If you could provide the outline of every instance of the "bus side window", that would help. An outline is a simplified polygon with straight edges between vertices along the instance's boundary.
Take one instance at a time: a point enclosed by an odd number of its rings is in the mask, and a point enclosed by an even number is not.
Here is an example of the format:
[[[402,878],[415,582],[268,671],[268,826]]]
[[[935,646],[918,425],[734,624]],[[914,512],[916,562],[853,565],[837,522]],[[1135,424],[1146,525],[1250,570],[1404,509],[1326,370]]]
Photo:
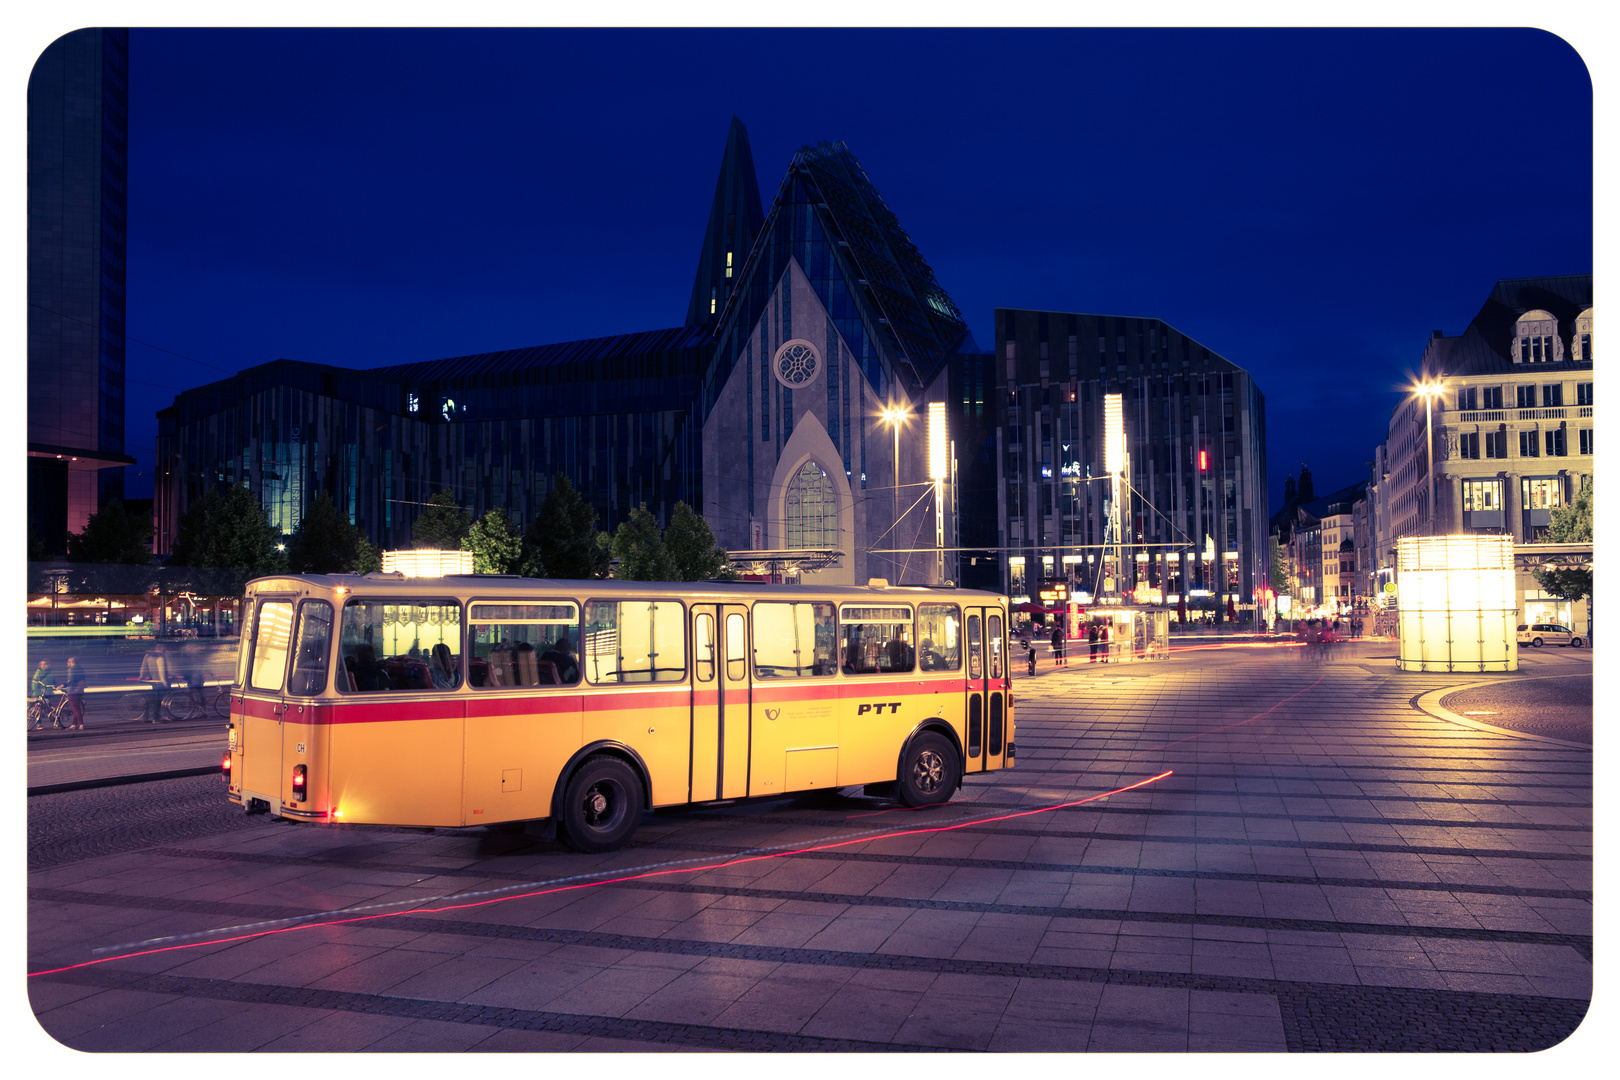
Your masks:
[[[694,641],[695,667],[696,677],[699,682],[712,682],[715,674],[714,620],[711,614],[705,612],[699,614],[695,620]]]
[[[687,676],[686,654],[685,609],[679,602],[634,600],[621,602],[591,601],[585,607],[582,656],[588,680],[594,683],[678,682]]]
[[[969,671],[970,678],[977,679],[981,677],[982,665],[980,646],[981,642],[981,620],[979,615],[970,615],[968,619],[967,636]]]
[[[328,656],[330,651],[333,612],[330,604],[320,600],[310,600],[303,603],[299,612],[299,625],[289,693],[306,696],[319,694],[325,689]]]
[[[923,671],[961,670],[960,611],[955,605],[939,604],[921,604],[918,609],[917,621],[918,657]]]

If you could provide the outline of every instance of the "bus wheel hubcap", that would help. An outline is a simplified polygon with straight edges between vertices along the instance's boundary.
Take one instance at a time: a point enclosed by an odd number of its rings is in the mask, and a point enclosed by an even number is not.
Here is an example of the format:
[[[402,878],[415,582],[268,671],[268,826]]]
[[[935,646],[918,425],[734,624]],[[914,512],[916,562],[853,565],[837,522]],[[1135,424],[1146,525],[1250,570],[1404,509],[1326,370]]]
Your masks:
[[[914,771],[914,779],[917,787],[921,792],[930,793],[937,791],[942,781],[943,765],[941,757],[937,752],[929,750],[919,754]]]
[[[598,790],[593,789],[588,795],[586,801],[586,811],[594,818],[599,818],[608,808],[608,799]]]

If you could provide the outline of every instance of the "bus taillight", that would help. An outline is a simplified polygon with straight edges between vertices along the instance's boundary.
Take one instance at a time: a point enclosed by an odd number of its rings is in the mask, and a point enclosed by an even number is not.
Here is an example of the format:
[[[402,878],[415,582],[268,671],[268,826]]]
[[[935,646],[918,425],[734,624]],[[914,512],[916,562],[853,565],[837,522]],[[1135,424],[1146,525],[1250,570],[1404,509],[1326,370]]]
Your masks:
[[[226,751],[223,755],[221,768],[223,781],[229,784],[231,778],[232,760],[230,751]]]
[[[294,767],[291,784],[292,788],[293,802],[304,802],[306,796],[307,774],[306,765],[300,764]]]

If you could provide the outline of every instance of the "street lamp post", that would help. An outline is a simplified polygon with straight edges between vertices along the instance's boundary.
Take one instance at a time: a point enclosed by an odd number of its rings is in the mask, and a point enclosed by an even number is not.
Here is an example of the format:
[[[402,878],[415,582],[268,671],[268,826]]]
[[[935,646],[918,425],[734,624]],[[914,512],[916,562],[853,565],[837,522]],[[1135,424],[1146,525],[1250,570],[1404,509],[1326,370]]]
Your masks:
[[[903,405],[891,405],[883,410],[880,417],[884,422],[890,424],[893,431],[894,473],[894,484],[891,500],[891,548],[896,547],[899,535],[897,530],[899,514],[898,507],[899,491],[899,471],[898,438],[899,427],[910,415],[909,410]],[[898,555],[892,559],[898,566]],[[898,573],[894,584],[899,584]]]
[[[1439,380],[1426,380],[1418,386],[1418,392],[1425,398],[1428,487],[1428,531],[1431,536],[1434,532],[1435,504],[1435,486],[1432,426],[1432,406],[1434,398],[1441,392],[1442,385]]]

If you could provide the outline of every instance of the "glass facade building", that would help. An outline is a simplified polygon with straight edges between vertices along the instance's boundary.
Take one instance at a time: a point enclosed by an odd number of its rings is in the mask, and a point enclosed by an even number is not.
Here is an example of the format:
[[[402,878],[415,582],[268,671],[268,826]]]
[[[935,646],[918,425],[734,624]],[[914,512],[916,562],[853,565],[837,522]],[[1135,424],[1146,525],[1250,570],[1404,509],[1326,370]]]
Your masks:
[[[1264,397],[1247,372],[1158,319],[1046,311],[996,310],[996,417],[1008,567],[1003,585],[1013,596],[1036,595],[1043,579],[1066,578],[1079,590],[1095,594],[1109,517],[1110,488],[1104,463],[1104,396],[1121,394],[1129,482],[1121,505],[1122,592],[1144,585],[1144,596],[1209,592],[1246,606],[1267,579],[1268,506],[1266,482]]]
[[[664,522],[678,499],[694,506],[702,494],[688,409],[711,338],[705,327],[680,328],[359,371],[281,359],[181,395],[158,416],[157,544],[160,554],[171,550],[179,518],[190,503],[218,484],[243,484],[256,493],[277,529],[291,533],[318,491],[327,491],[345,514],[383,548],[408,547],[414,518],[433,493],[447,489],[476,516],[496,507],[507,509],[521,529],[538,510],[557,472],[567,475],[598,514],[599,527],[612,527],[643,501]]]
[[[104,500],[123,497],[123,466],[134,462],[125,452],[125,278],[128,78],[128,31],[121,29],[82,29],[53,41],[37,60],[28,82],[28,285],[28,527],[50,556],[64,553],[69,532],[79,532]]]

